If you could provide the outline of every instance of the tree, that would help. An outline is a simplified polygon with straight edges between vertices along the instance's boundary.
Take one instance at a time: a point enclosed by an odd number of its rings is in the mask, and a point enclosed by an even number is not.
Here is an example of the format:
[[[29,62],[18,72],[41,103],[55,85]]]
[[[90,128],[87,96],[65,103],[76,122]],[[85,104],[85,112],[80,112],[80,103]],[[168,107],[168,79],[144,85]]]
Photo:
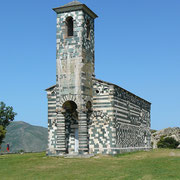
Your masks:
[[[161,136],[161,137],[158,143],[157,142],[157,147],[160,148],[167,148],[176,149],[180,143],[177,141],[172,137],[167,137]]]
[[[13,107],[9,106],[6,106],[5,103],[1,102],[0,103],[0,146],[5,136],[6,132],[6,130],[5,130],[7,126],[8,126],[10,122],[14,120],[14,117],[18,114],[14,112],[13,111]]]
[[[5,137],[6,131],[3,126],[0,125],[0,146],[2,142]]]

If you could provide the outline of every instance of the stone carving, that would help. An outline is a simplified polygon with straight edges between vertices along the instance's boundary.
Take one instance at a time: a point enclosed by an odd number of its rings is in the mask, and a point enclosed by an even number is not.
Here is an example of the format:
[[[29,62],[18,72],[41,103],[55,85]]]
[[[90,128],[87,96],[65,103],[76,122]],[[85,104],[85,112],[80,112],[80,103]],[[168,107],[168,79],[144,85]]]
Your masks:
[[[94,92],[96,95],[109,94],[110,92],[109,86],[107,84],[103,83],[95,82],[94,85]]]
[[[116,122],[116,137],[117,143],[121,148],[126,147],[150,147],[150,141],[148,141],[150,138],[150,132],[147,128],[143,128],[138,126],[134,126],[120,123],[121,122]]]
[[[109,118],[107,113],[105,113],[102,111],[93,111],[90,117],[90,125],[97,123],[104,123],[105,124],[109,122],[110,120],[110,118]]]

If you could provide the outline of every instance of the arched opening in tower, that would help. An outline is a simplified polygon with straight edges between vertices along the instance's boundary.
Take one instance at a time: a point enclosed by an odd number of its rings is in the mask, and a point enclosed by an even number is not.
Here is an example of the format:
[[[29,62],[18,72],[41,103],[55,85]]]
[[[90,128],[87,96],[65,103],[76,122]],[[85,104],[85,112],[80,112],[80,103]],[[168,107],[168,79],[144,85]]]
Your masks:
[[[73,18],[71,17],[67,17],[66,20],[66,24],[67,28],[66,26],[67,30],[67,37],[72,36],[73,36],[73,33],[74,29],[73,31],[74,27],[72,26],[74,26],[73,22]]]

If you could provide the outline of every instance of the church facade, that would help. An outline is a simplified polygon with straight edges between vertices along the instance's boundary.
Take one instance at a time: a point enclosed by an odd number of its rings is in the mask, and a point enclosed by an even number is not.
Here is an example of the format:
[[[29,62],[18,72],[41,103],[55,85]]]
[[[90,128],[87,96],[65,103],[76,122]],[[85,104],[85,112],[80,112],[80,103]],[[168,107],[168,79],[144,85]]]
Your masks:
[[[150,115],[151,103],[120,87],[114,84],[103,81],[95,78],[94,69],[94,22],[97,15],[85,5],[77,1],[74,1],[63,6],[53,9],[57,14],[57,28],[56,41],[57,45],[56,54],[56,85],[46,89],[48,100],[48,147],[47,151],[48,155],[83,154],[114,154],[138,150],[146,150],[151,148],[150,131]]]

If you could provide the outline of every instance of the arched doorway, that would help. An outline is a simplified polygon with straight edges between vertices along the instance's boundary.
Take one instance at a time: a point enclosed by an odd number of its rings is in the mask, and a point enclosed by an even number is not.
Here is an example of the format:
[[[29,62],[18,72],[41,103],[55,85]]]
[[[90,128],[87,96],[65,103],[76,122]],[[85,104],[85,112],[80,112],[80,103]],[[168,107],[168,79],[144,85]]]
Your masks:
[[[79,145],[78,128],[78,119],[77,104],[73,101],[67,101],[63,104],[62,108],[66,111],[64,112],[65,120],[65,135],[66,149],[66,153],[78,153]]]

